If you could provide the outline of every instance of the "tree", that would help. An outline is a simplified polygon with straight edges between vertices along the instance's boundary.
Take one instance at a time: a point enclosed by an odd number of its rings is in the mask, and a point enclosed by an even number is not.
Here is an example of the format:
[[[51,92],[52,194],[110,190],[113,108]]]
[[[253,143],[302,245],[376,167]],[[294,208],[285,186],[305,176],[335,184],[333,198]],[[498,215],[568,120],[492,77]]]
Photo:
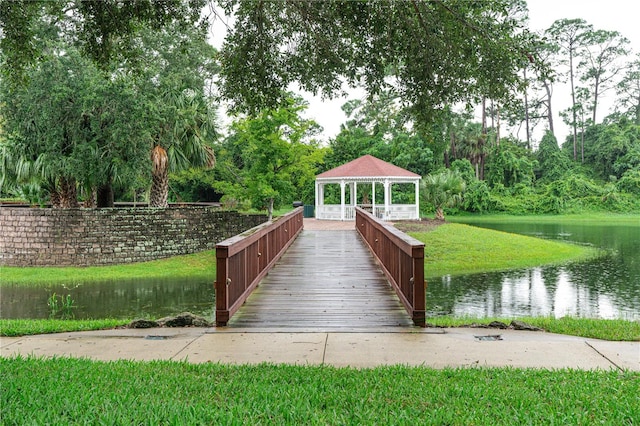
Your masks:
[[[640,126],[634,124],[628,120],[623,119],[616,123],[595,125],[588,128],[585,133],[585,164],[589,165],[598,175],[602,180],[608,180],[612,176],[619,179],[626,171],[637,168],[640,164]]]
[[[149,201],[151,207],[166,207],[169,193],[169,172],[176,172],[192,167],[214,167],[215,158],[212,146],[218,135],[216,110],[206,89],[218,71],[218,64],[214,59],[217,52],[206,41],[207,34],[204,28],[182,25],[178,22],[166,23],[162,29],[146,28],[138,31],[134,44],[137,54],[134,59],[141,64],[123,64],[119,67],[134,75],[140,97],[146,101],[152,143],[149,148],[152,165],[152,179]]]
[[[449,151],[452,159],[459,159],[466,158],[474,166],[476,179],[484,179],[484,161],[486,152],[485,147],[486,140],[482,132],[482,127],[481,123],[475,123],[469,120],[470,116],[466,115],[456,115],[452,121],[450,128],[450,146]]]
[[[25,71],[39,60],[46,46],[40,42],[39,22],[50,22],[63,34],[65,39],[86,54],[100,69],[105,69],[117,58],[130,58],[136,55],[132,46],[133,37],[143,26],[158,29],[170,22],[178,22],[186,27],[200,22],[201,12],[206,0],[165,0],[161,1],[147,0],[107,0],[95,1],[73,0],[56,0],[41,2],[26,0],[0,0],[0,48],[4,56],[2,69],[9,81],[18,84],[24,76]]]
[[[165,110],[158,117],[161,121],[155,124],[156,131],[153,136],[153,146],[151,150],[152,172],[152,182],[149,200],[150,207],[167,207],[169,187],[169,172],[183,170],[189,167],[201,167],[212,168],[216,162],[212,144],[216,137],[215,115],[207,100],[195,93],[186,91],[167,95],[165,103],[160,104],[159,109]]]
[[[625,69],[625,73],[623,77],[616,87],[617,97],[617,109],[624,115],[631,119],[635,124],[640,125],[640,53],[638,53],[635,58],[629,63]]]
[[[535,162],[530,150],[515,142],[505,138],[499,147],[493,147],[488,157],[486,177],[487,182],[493,187],[497,185],[502,185],[506,187],[512,187],[518,184],[529,186],[533,184]]]
[[[346,163],[366,154],[372,155],[378,158],[421,175],[426,175],[433,167],[432,137],[420,134],[413,126],[406,109],[402,107],[396,95],[390,91],[386,91],[378,95],[370,98],[365,101],[355,100],[347,102],[343,107],[349,118],[335,138],[329,142],[330,151],[325,158],[325,166],[327,170]]]
[[[444,220],[444,207],[453,207],[462,202],[465,189],[465,183],[462,177],[457,173],[447,169],[441,173],[428,175],[423,179],[421,192],[424,202],[433,206],[435,211],[435,218],[438,220]]]
[[[573,130],[573,159],[577,160],[577,129],[576,106],[575,67],[574,63],[581,50],[585,45],[585,35],[593,30],[592,26],[582,19],[562,19],[554,22],[547,31],[548,37],[558,45],[560,54],[566,56],[561,62],[568,66],[568,70],[572,101],[571,108],[572,118],[569,123]]]
[[[538,162],[538,173],[539,179],[545,182],[549,182],[562,179],[571,169],[571,160],[560,148],[554,135],[550,132],[546,132],[540,143],[536,154],[536,158]]]
[[[12,168],[18,181],[24,182],[36,178],[38,183],[49,191],[52,204],[57,207],[77,207],[77,184],[89,190],[107,182],[132,176],[140,172],[141,164],[140,159],[149,141],[143,125],[144,110],[132,87],[126,79],[118,78],[106,79],[103,73],[71,47],[52,49],[52,53],[36,67],[27,70],[28,79],[25,84],[8,90],[9,86],[3,85],[0,96],[4,100],[7,125],[10,135],[6,154],[13,164]]]
[[[239,119],[232,124],[232,134],[229,139],[230,149],[223,152],[223,161],[220,167],[224,167],[229,178],[226,182],[221,182],[217,187],[223,192],[240,200],[248,196],[251,200],[254,207],[267,210],[269,220],[271,220],[274,209],[290,197],[303,185],[310,185],[315,176],[316,165],[322,159],[314,141],[309,139],[317,132],[318,126],[314,121],[301,119],[300,114],[307,105],[300,100],[289,98],[289,106],[271,110],[264,110],[258,116]]]
[[[12,106],[17,93],[25,95],[21,117],[10,117],[15,124],[22,119],[28,125],[29,108],[43,100],[49,102],[46,91],[46,83],[57,87],[66,82],[69,101],[66,105],[63,93],[57,111],[67,111],[59,119],[65,122],[64,128],[49,120],[47,127],[37,129],[22,127],[20,134],[24,137],[39,137],[42,144],[26,158],[33,164],[37,156],[42,156],[39,167],[45,164],[51,170],[53,159],[65,151],[57,148],[56,141],[73,136],[79,152],[79,166],[66,162],[66,173],[75,173],[81,167],[84,175],[75,178],[88,193],[97,194],[98,207],[114,206],[114,183],[140,181],[139,176],[150,170],[153,183],[150,195],[151,206],[166,206],[168,194],[168,172],[195,166],[211,167],[215,159],[211,146],[216,136],[215,110],[204,88],[217,71],[214,49],[206,43],[207,29],[186,25],[179,19],[164,23],[162,29],[138,28],[127,36],[132,51],[127,58],[113,54],[109,62],[101,62],[99,67],[68,42],[68,29],[58,22],[50,23],[43,17],[33,25],[38,25],[37,40],[44,57],[24,70],[28,78],[20,83],[3,86],[3,94]],[[41,75],[48,63],[60,63],[58,75],[43,83],[41,78],[37,79],[40,99],[34,97],[32,77]],[[54,199],[58,199],[57,183],[64,183],[63,188],[76,189],[69,179],[62,181],[57,177],[48,177],[42,182],[48,182]],[[69,113],[70,104],[80,117]],[[72,20],[73,14],[59,18]],[[121,7],[128,7],[130,3],[124,2]],[[140,146],[147,147],[141,154]],[[151,168],[150,156],[155,162]],[[81,65],[66,58],[72,58]]]
[[[227,14],[234,16],[234,28],[230,30],[221,51],[223,81],[222,92],[236,110],[256,111],[282,103],[286,89],[294,80],[305,90],[330,96],[341,91],[342,82],[354,85],[362,82],[370,94],[376,94],[389,85],[393,85],[411,111],[417,127],[430,124],[434,115],[446,105],[463,101],[471,102],[483,95],[496,100],[508,98],[509,91],[519,79],[517,72],[529,38],[521,18],[526,12],[526,2],[518,0],[496,0],[489,2],[451,1],[330,1],[322,2],[310,0],[257,2],[238,0],[221,1]]]
[[[583,39],[586,47],[578,68],[583,70],[581,74],[580,80],[586,83],[590,86],[591,97],[592,123],[596,123],[596,116],[598,104],[601,95],[613,86],[614,79],[622,69],[619,61],[629,53],[628,49],[629,41],[618,32],[614,31],[597,30],[586,33]]]
[[[533,130],[540,121],[546,120],[549,131],[554,134],[553,106],[552,102],[553,88],[553,84],[558,78],[555,61],[559,48],[557,44],[548,41],[547,39],[541,38],[532,47],[530,60],[525,62],[524,66],[524,70],[531,69],[532,76],[526,81],[525,93],[531,93],[531,99],[524,106],[524,112],[519,108],[514,111],[507,110],[510,116],[509,119],[511,125],[521,123],[523,114],[530,123],[530,129]],[[530,132],[527,132],[528,146],[531,150]]]

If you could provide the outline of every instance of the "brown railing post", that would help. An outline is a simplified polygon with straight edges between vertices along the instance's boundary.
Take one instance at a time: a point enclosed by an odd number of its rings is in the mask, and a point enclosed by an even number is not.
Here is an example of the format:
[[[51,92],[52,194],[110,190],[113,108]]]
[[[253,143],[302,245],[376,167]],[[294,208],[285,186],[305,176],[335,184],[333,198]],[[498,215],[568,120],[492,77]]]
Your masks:
[[[268,222],[238,235],[216,244],[216,258],[217,264],[215,288],[216,292],[216,324],[220,326],[226,325],[232,316],[240,307],[262,279],[295,239],[302,229],[303,225],[303,208],[300,207],[273,222]]]
[[[413,304],[413,314],[412,318],[415,324],[424,327],[426,326],[426,281],[424,277],[424,245],[420,246],[412,246],[413,273],[412,275],[414,279]]]
[[[229,304],[229,300],[227,288],[227,280],[230,279],[228,275],[228,248],[223,246],[216,248],[216,279],[215,286],[216,308],[216,323],[219,325],[226,325],[230,317],[228,308]]]
[[[356,207],[356,228],[359,233],[380,265],[402,303],[416,325],[424,327],[426,323],[426,283],[424,279],[424,244],[376,218],[365,210]]]

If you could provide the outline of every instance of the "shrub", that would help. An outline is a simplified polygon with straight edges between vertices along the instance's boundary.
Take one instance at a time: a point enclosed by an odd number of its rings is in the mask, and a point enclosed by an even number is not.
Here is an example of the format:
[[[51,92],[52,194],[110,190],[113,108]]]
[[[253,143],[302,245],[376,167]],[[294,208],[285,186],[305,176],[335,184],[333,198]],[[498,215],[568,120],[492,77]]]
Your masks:
[[[619,191],[637,195],[640,195],[640,169],[635,169],[626,171],[616,184]]]

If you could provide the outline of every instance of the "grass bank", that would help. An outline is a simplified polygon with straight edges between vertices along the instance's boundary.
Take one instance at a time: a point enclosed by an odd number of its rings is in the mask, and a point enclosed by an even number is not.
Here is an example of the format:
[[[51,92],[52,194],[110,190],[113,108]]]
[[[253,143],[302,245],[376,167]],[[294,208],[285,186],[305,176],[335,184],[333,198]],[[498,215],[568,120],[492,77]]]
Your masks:
[[[84,267],[0,267],[0,288],[3,283],[8,283],[32,286],[39,286],[51,284],[69,284],[80,281],[84,283],[140,278],[193,278],[212,279],[215,275],[215,249],[198,253],[138,263],[108,266]]]
[[[488,215],[451,216],[446,219],[451,222],[470,223],[487,222],[510,223],[551,223],[555,224],[572,223],[594,224],[600,226],[628,225],[640,227],[640,214],[629,214],[607,213],[600,213],[569,214],[561,215],[526,215],[522,216],[510,215],[498,215],[500,214]]]
[[[585,259],[597,255],[599,251],[593,248],[480,228],[458,223],[446,223],[427,232],[409,231],[410,235],[425,243],[425,275],[427,279],[447,275],[457,275],[531,267],[549,264],[556,264]]]
[[[0,336],[13,337],[17,336],[82,331],[110,329],[130,323],[132,320],[114,319],[89,319],[85,320],[59,319],[0,319]]]
[[[487,368],[434,370],[429,368],[397,366],[368,369],[336,368],[327,366],[297,366],[281,365],[231,366],[216,364],[193,364],[162,361],[154,362],[115,361],[105,362],[65,358],[43,359],[17,358],[0,359],[1,404],[0,416],[6,424],[356,424],[476,424],[480,425],[543,424],[634,424],[640,416],[637,398],[640,393],[640,374],[629,372]]]
[[[565,317],[561,318],[543,317],[526,317],[522,318],[513,318],[536,326],[548,332],[569,335],[615,341],[640,341],[640,321],[588,319]],[[93,330],[108,329],[127,324],[130,320],[115,319],[89,320],[0,319],[0,336],[12,337],[28,335]],[[473,324],[487,325],[493,321],[499,321],[509,324],[512,319],[496,318],[467,318],[445,317],[434,317],[426,319],[430,326],[443,327],[458,327]]]
[[[613,320],[566,317],[559,318],[549,317],[523,317],[510,319],[500,318],[481,318],[459,317],[440,316],[426,319],[429,326],[444,327],[459,327],[473,325],[487,325],[494,321],[499,321],[508,324],[513,320],[518,320],[543,329],[547,332],[568,335],[614,341],[640,341],[640,321],[634,321],[618,319]]]

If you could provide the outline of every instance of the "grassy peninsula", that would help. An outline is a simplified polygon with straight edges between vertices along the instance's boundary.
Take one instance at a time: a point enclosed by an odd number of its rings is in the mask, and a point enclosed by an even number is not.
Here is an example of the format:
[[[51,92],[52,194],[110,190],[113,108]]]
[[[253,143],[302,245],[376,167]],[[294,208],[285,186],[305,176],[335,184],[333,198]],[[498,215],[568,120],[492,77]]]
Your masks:
[[[412,223],[396,225],[415,238],[425,243],[425,275],[426,279],[448,275],[457,275],[522,268],[579,260],[598,255],[598,250],[593,248],[480,228],[458,223],[446,223],[436,227]]]

